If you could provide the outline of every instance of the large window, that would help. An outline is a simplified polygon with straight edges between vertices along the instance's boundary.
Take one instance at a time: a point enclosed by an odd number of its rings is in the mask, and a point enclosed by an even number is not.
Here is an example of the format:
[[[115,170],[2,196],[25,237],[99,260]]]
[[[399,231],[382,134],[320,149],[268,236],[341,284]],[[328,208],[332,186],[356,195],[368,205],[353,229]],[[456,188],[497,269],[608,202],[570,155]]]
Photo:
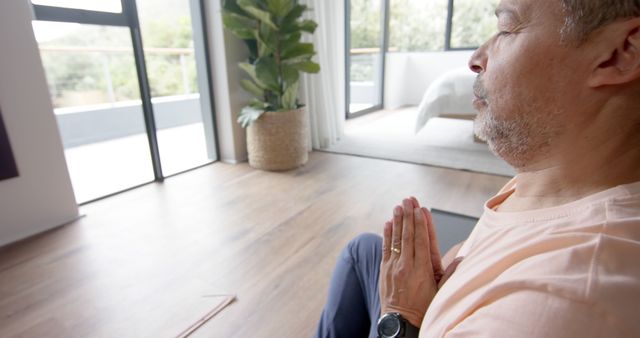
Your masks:
[[[388,0],[390,4],[389,45],[389,52],[414,52],[435,51],[476,48],[489,39],[496,30],[497,21],[493,13],[500,0],[481,1],[475,0]]]
[[[94,1],[66,0],[32,0],[36,19],[33,25],[49,87],[55,115],[63,142],[67,164],[77,201],[83,203],[152,181],[161,181],[166,177],[216,160],[215,137],[206,61],[200,0],[116,0]]]

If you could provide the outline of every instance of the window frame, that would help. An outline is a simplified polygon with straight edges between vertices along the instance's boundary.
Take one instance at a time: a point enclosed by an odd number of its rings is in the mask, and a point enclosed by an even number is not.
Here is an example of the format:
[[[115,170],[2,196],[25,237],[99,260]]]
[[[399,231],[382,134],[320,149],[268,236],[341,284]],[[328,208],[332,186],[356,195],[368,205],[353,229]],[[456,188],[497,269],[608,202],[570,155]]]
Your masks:
[[[448,8],[445,33],[445,47],[444,51],[472,51],[477,49],[481,46],[457,47],[452,47],[451,41],[452,37],[453,20],[455,5],[455,0],[448,0]]]
[[[344,10],[345,16],[345,80],[345,116],[346,120],[355,118],[377,111],[384,109],[385,99],[384,101],[386,63],[386,57],[389,47],[389,32],[390,10],[390,0],[381,0],[381,12],[380,25],[381,29],[380,44],[381,69],[377,70],[379,72],[380,82],[379,94],[380,102],[374,106],[361,110],[352,113],[350,108],[351,94],[350,86],[351,78],[351,4],[351,0],[344,1],[345,6]]]

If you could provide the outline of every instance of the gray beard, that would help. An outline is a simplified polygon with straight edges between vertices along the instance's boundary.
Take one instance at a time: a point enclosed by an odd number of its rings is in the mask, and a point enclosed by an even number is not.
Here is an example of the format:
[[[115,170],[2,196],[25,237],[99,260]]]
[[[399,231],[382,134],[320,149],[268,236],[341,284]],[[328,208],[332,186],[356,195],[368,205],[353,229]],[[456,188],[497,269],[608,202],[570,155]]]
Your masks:
[[[562,132],[556,118],[558,113],[546,114],[542,115],[530,106],[527,110],[519,109],[518,115],[510,119],[498,119],[489,107],[477,115],[474,125],[474,132],[481,139],[487,142],[492,152],[503,159],[520,172],[537,160],[549,150],[553,139]]]

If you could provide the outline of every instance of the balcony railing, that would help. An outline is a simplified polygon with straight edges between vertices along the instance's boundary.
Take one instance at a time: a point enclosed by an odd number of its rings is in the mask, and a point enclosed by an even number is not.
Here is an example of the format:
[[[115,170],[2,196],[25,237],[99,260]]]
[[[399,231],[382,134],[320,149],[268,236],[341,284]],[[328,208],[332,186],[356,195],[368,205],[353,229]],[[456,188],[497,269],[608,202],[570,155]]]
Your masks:
[[[105,82],[106,102],[99,103],[115,103],[122,100],[117,99],[111,72],[111,63],[112,55],[133,55],[133,49],[126,47],[83,47],[53,46],[40,46],[40,52],[44,54],[53,53],[58,53],[74,55],[83,54],[94,54],[100,58],[102,76]],[[182,94],[186,95],[194,93],[194,88],[190,85],[188,58],[193,56],[194,52],[194,48],[145,48],[144,50],[146,59],[153,55],[175,55],[179,60],[181,79],[181,92],[170,93],[173,95],[178,95]],[[131,67],[136,67],[132,62]],[[153,88],[154,83],[150,84]]]

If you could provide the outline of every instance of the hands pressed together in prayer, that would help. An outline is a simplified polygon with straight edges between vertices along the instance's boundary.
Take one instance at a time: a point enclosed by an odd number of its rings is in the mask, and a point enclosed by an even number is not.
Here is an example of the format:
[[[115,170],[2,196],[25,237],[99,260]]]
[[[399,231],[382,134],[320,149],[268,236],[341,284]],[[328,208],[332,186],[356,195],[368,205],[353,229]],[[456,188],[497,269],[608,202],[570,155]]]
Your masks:
[[[456,259],[444,270],[441,256],[439,250],[432,216],[428,209],[421,207],[415,197],[404,199],[402,205],[394,208],[392,220],[385,223],[384,229],[383,254],[380,271],[380,290],[381,310],[382,314],[393,312],[399,313],[414,326],[419,328],[428,308],[439,289],[454,272],[461,259]]]

